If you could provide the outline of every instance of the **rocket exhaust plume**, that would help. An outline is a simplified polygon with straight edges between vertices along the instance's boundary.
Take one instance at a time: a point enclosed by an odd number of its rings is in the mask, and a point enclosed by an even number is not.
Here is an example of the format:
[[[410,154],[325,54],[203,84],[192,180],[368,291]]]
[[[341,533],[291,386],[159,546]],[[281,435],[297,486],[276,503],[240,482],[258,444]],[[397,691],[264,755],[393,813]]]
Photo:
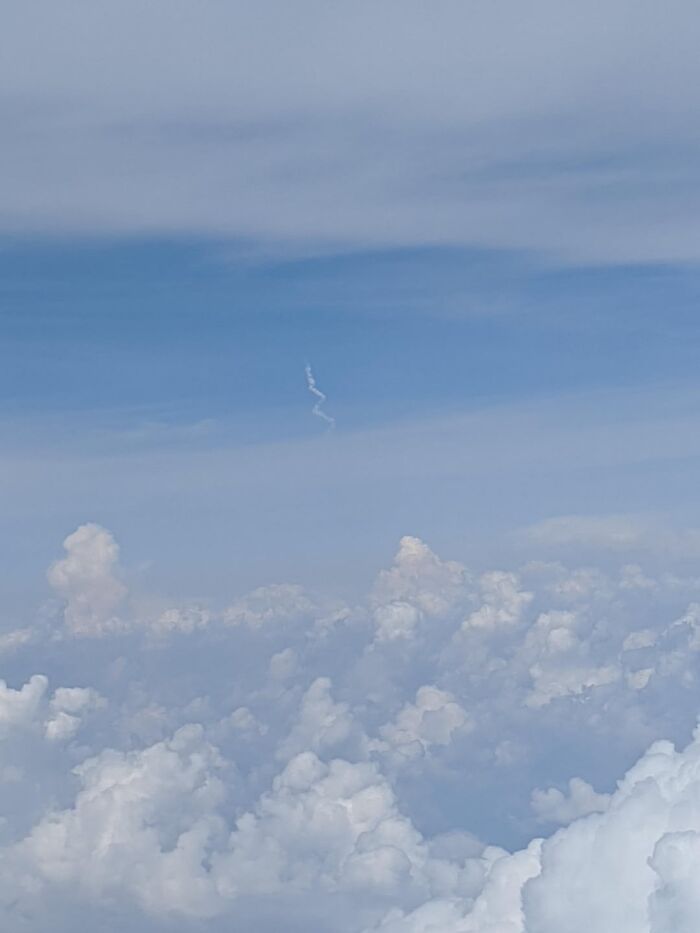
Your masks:
[[[312,410],[312,414],[317,417],[326,422],[331,428],[335,428],[335,419],[327,414],[322,407],[326,400],[326,395],[318,389],[316,383],[311,367],[307,364],[305,368],[305,372],[308,390],[314,396],[316,400]]]

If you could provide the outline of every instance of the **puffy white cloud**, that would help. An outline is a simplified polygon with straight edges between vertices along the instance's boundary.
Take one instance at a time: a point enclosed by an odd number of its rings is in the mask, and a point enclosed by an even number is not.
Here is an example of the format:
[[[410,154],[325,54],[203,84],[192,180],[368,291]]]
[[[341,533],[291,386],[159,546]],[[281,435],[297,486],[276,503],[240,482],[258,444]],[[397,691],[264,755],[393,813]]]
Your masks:
[[[456,701],[453,695],[434,686],[423,686],[418,689],[414,702],[405,705],[393,722],[385,725],[379,731],[384,743],[379,743],[378,747],[387,749],[400,759],[420,757],[434,745],[441,746],[449,745],[455,731],[471,727],[466,711]]]
[[[580,619],[575,612],[556,610],[540,615],[528,633],[523,646],[523,656],[531,661],[529,671],[532,681],[532,688],[525,701],[531,707],[543,707],[554,699],[569,696],[578,696],[588,690],[615,683],[622,675],[617,664],[596,664],[591,657],[591,646],[587,640],[580,637],[577,629]]]
[[[377,895],[392,895],[400,901],[430,892],[432,897],[459,893],[468,896],[484,876],[479,867],[456,864],[435,856],[414,826],[400,811],[390,785],[374,764],[336,759],[326,764],[310,751],[294,757],[274,780],[272,790],[261,797],[254,810],[240,817],[229,840],[228,851],[213,858],[214,871],[220,892],[230,898],[252,893],[267,894],[288,890],[311,890],[319,887],[331,891],[347,890],[370,899]]]
[[[531,801],[532,809],[541,821],[565,825],[582,816],[595,812],[601,812],[607,809],[610,801],[610,795],[597,793],[591,785],[579,778],[571,778],[568,785],[568,793],[563,792],[557,788],[550,788],[546,790],[535,789],[532,794]]]
[[[605,813],[592,815],[576,821],[546,842],[542,849],[542,869],[538,877],[525,887],[523,895],[527,928],[547,933],[568,929],[575,933],[594,927],[606,933],[647,933],[651,930],[650,899],[663,884],[663,879],[654,868],[653,856],[658,846],[667,846],[668,836],[681,830],[695,836],[700,828],[700,806],[698,772],[700,745],[697,739],[686,749],[678,753],[669,742],[656,742],[622,780]]]
[[[669,742],[656,742],[627,774],[611,798],[596,803],[605,812],[576,817],[569,808],[572,823],[543,842],[534,841],[527,850],[495,860],[479,895],[473,901],[458,899],[430,901],[411,913],[391,912],[377,928],[385,933],[498,933],[582,933],[593,928],[609,933],[689,933],[700,925],[700,899],[697,884],[697,867],[700,854],[700,732],[686,749],[677,752]],[[590,800],[590,788],[581,793]],[[557,810],[563,798],[557,798]]]
[[[329,678],[318,678],[309,687],[302,699],[298,718],[290,732],[280,745],[278,751],[278,757],[285,760],[303,751],[310,750],[320,755],[337,754],[342,750],[360,757],[365,755],[366,738],[362,730],[354,719],[348,704],[335,702],[331,694],[332,685]]]
[[[104,706],[105,702],[98,692],[91,688],[77,688],[58,688],[51,699],[49,705],[49,718],[46,723],[45,728],[46,737],[53,741],[65,741],[73,737],[81,726],[83,715],[90,711]]]
[[[522,905],[522,888],[527,881],[537,875],[539,868],[540,841],[536,840],[526,850],[510,855],[498,850],[486,850],[482,860],[486,869],[484,882],[477,896],[472,900],[442,898],[429,902],[410,912],[395,910],[390,912],[379,925],[371,929],[385,933],[524,933]]]
[[[652,747],[609,796],[592,788],[609,786],[662,728],[681,736],[695,717],[700,673],[698,589],[686,578],[655,575],[647,586],[647,571],[531,562],[518,570],[485,572],[474,582],[461,563],[442,560],[417,538],[403,538],[392,567],[380,573],[368,597],[350,606],[317,600],[295,585],[262,587],[222,611],[157,599],[126,602],[112,536],[92,525],[87,534],[68,538],[67,555],[49,573],[66,601],[66,626],[103,637],[77,642],[36,626],[3,659],[20,673],[0,686],[3,810],[0,826],[0,912],[8,929],[22,912],[28,933],[44,929],[53,904],[69,904],[63,929],[70,930],[72,911],[90,905],[100,929],[112,904],[131,912],[129,926],[139,933],[163,923],[183,933],[204,917],[214,930],[245,931],[255,917],[261,931],[292,925],[338,933],[381,930],[385,933],[578,933],[581,917],[610,933],[666,933],[693,928],[697,913],[691,869],[700,830],[694,786],[698,740],[682,753],[663,743]],[[30,644],[32,661],[62,682],[94,685],[51,689],[42,674],[25,681]],[[564,827],[545,840],[520,848],[537,821]],[[563,748],[576,748],[576,767],[592,784],[567,773]],[[622,904],[618,910],[609,881],[622,864]],[[510,842],[515,852],[477,842],[468,829],[489,841]],[[118,584],[110,600],[98,596],[105,581]]]
[[[36,876],[47,884],[67,886],[89,898],[106,898],[122,895],[134,899],[146,909],[208,916],[216,909],[216,894],[202,864],[209,839],[221,828],[214,812],[224,796],[224,787],[216,772],[220,762],[216,751],[204,742],[200,726],[182,728],[172,739],[141,751],[126,754],[108,750],[76,767],[81,786],[72,809],[50,811],[12,853],[15,859],[35,872]]]
[[[313,614],[316,608],[315,604],[301,586],[289,584],[274,584],[258,588],[232,605],[225,611],[223,618],[226,623],[232,625],[245,625],[255,629],[267,624],[288,622],[306,614]]]
[[[401,540],[391,568],[380,572],[374,585],[373,600],[378,605],[394,602],[405,602],[415,606],[428,615],[437,615],[448,611],[462,596],[467,577],[465,568],[457,561],[443,561],[419,538],[405,535]]]
[[[35,675],[19,689],[14,689],[8,686],[4,681],[0,681],[0,734],[6,734],[14,728],[29,728],[34,725],[40,712],[43,708],[48,687],[48,679],[43,675]]]
[[[188,634],[205,627],[211,622],[212,617],[210,612],[202,607],[194,606],[187,607],[172,607],[161,612],[150,624],[151,631],[156,635],[165,636],[177,632]]]
[[[463,628],[495,628],[500,626],[517,624],[520,620],[523,612],[533,598],[533,594],[520,588],[520,581],[515,573],[495,571],[483,575],[479,581],[482,600],[482,605],[469,616],[463,624]]]
[[[380,572],[377,578],[370,598],[376,630],[377,642],[389,642],[399,639],[410,639],[415,635],[423,618],[432,618],[447,614],[465,599],[468,577],[465,568],[456,561],[442,561],[421,539],[406,535],[401,540],[391,567]]]
[[[377,606],[374,612],[374,618],[377,628],[377,641],[382,642],[388,642],[403,638],[411,638],[414,634],[422,617],[421,612],[417,607],[406,602],[394,601],[384,605]]]
[[[104,705],[104,699],[93,688],[58,688],[49,699],[48,678],[43,675],[34,675],[19,689],[10,688],[4,681],[0,681],[0,738],[5,737],[17,730],[41,732],[51,741],[64,741],[73,737],[79,729],[86,714]]]
[[[65,557],[54,562],[49,569],[47,574],[50,585],[66,602],[64,614],[65,623],[72,633],[78,635],[94,635],[120,624],[116,614],[126,595],[126,587],[118,577],[119,548],[112,534],[97,524],[89,523],[81,526],[66,538],[63,545],[67,553]]]

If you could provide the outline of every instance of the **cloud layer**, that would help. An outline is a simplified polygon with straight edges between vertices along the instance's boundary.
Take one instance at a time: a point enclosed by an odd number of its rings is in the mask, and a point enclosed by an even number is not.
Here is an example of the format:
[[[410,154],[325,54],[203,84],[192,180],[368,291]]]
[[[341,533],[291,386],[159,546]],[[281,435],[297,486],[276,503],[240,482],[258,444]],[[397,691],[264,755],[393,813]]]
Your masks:
[[[288,249],[452,245],[540,250],[580,260],[697,260],[696,135],[697,104],[686,89],[698,80],[696,15],[689,0],[674,0],[662,9],[650,2],[592,0],[584,6],[540,0],[524,10],[516,2],[441,2],[436,13],[417,2],[356,3],[339,10],[306,0],[291,8],[280,2],[137,3],[127,0],[114,9],[77,3],[8,4],[4,26],[8,44],[0,69],[3,119],[14,127],[4,146],[5,170],[0,183],[5,231],[201,235],[232,237]]]
[[[57,598],[43,607],[32,624],[3,635],[8,683],[0,683],[0,741],[3,745],[0,909],[8,929],[69,931],[81,916],[102,929],[173,930],[321,929],[341,933],[581,933],[594,925],[606,933],[691,933],[700,921],[694,873],[700,842],[700,732],[693,733],[700,654],[699,579],[652,575],[624,562],[616,570],[538,562],[475,574],[456,561],[442,559],[417,537],[403,537],[391,565],[379,572],[367,598],[352,605],[287,584],[267,585],[226,605],[179,604],[139,591],[111,533],[91,523],[70,534],[47,576]]]

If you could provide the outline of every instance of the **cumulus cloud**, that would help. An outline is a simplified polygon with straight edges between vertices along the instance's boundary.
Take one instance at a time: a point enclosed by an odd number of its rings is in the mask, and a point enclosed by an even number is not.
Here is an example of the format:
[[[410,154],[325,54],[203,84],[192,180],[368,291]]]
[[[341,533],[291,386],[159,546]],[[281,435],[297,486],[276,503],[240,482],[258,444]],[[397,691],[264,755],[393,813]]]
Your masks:
[[[348,704],[335,702],[331,694],[332,685],[329,678],[317,678],[305,693],[302,699],[297,719],[291,731],[278,748],[278,756],[284,760],[304,751],[309,750],[326,756],[338,752],[349,745],[355,746],[354,754],[362,756],[366,739],[361,729],[354,720]]]
[[[457,561],[443,561],[421,540],[412,536],[404,536],[390,568],[379,573],[371,595],[378,641],[390,641],[402,638],[409,638],[414,634],[421,619],[435,617],[448,613],[465,598],[465,590],[468,580],[465,568]]]
[[[64,687],[56,690],[51,699],[49,705],[50,716],[45,725],[45,733],[47,738],[54,741],[62,741],[72,738],[79,729],[84,715],[105,705],[105,701],[96,690],[89,688],[81,688],[77,687],[69,688]]]
[[[484,575],[480,581],[482,605],[465,620],[463,628],[480,627],[488,628],[518,623],[522,613],[532,599],[534,594],[520,589],[518,575],[509,572],[495,571]]]
[[[223,618],[226,623],[232,625],[245,625],[255,629],[271,623],[283,623],[307,614],[314,610],[315,605],[301,586],[289,584],[274,584],[258,588],[234,603],[224,613]]]
[[[455,732],[470,727],[469,717],[452,695],[433,686],[421,686],[416,693],[415,702],[406,704],[392,723],[388,723],[379,730],[383,741],[377,747],[387,749],[400,758],[413,758],[427,753],[433,745],[444,746],[449,745]]]
[[[100,634],[100,639],[55,638],[55,631],[37,624],[5,654],[9,681],[0,683],[0,915],[8,928],[71,930],[82,910],[100,930],[118,922],[147,933],[163,925],[182,933],[205,921],[215,931],[323,929],[333,933],[576,933],[593,923],[605,933],[661,933],[692,929],[699,919],[691,867],[700,837],[696,791],[700,734],[682,751],[655,736],[689,734],[698,712],[700,602],[696,582],[631,565],[627,554],[607,569],[541,562],[473,575],[458,561],[442,559],[416,537],[406,537],[367,595],[350,604],[313,596],[292,583],[267,586],[207,609],[159,597],[130,599],[120,578],[117,544],[107,530],[87,524],[66,540],[66,556],[50,567],[50,581],[65,603],[65,624],[71,634]],[[25,675],[34,663],[47,674]]]
[[[526,636],[523,648],[524,655],[533,657],[529,670],[533,687],[526,699],[526,704],[537,707],[544,706],[556,698],[571,695],[579,695],[587,690],[613,683],[619,679],[621,672],[617,664],[596,664],[591,655],[591,644],[577,632],[579,621],[576,612],[555,610],[540,615]]]
[[[119,626],[117,612],[126,595],[126,588],[118,576],[119,548],[112,534],[97,524],[90,523],[81,526],[66,538],[63,544],[67,556],[52,563],[47,575],[49,583],[60,597],[65,600],[64,618],[67,627],[74,635],[94,635]]]
[[[35,675],[19,689],[10,688],[4,681],[0,681],[0,728],[5,732],[18,727],[26,728],[32,726],[45,698],[48,687],[48,679],[42,675]]]
[[[545,822],[557,823],[565,825],[582,816],[595,812],[601,812],[606,810],[610,801],[610,795],[597,793],[591,785],[579,778],[571,778],[568,785],[568,793],[563,792],[557,788],[550,788],[546,790],[535,789],[532,794],[531,801],[532,808],[540,821]]]
[[[170,740],[129,755],[108,750],[80,765],[75,771],[82,785],[71,809],[50,811],[11,854],[22,864],[28,865],[45,884],[68,886],[82,891],[88,899],[120,895],[135,899],[144,909],[206,916],[212,912],[213,889],[201,865],[208,839],[219,828],[212,812],[223,797],[224,786],[216,774],[218,756],[203,740],[201,727],[193,726],[181,730]]]
[[[436,615],[448,611],[461,596],[467,578],[465,568],[457,561],[443,561],[419,538],[405,535],[401,540],[391,568],[381,571],[374,586],[373,601],[380,605],[396,602],[409,603],[428,615]]]
[[[697,732],[691,745],[678,752],[669,742],[656,742],[621,780],[615,793],[595,807],[605,812],[586,816],[572,816],[569,826],[523,851],[496,861],[475,901],[435,900],[409,913],[390,913],[377,928],[387,933],[415,933],[440,930],[444,933],[502,933],[559,933],[563,930],[579,933],[594,927],[608,933],[667,933],[698,928],[700,903],[694,881],[700,835],[699,798],[700,736]],[[579,785],[577,792],[590,799],[590,791]]]
[[[72,738],[81,726],[84,717],[90,712],[101,708],[105,702],[98,692],[91,688],[59,688],[49,696],[49,681],[45,675],[36,674],[20,687],[16,689],[8,686],[4,681],[0,681],[0,737],[6,737],[14,731],[40,731],[51,741],[64,741]]]

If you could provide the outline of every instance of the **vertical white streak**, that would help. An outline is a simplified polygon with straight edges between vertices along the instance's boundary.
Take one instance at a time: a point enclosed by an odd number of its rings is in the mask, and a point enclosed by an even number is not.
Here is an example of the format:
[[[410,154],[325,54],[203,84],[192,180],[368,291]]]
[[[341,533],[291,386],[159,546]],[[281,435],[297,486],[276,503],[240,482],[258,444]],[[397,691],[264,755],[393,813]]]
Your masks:
[[[335,427],[335,419],[327,414],[322,407],[326,399],[326,395],[318,389],[316,383],[311,367],[307,363],[305,370],[307,385],[309,392],[317,399],[312,410],[312,414],[326,422],[331,427]]]

